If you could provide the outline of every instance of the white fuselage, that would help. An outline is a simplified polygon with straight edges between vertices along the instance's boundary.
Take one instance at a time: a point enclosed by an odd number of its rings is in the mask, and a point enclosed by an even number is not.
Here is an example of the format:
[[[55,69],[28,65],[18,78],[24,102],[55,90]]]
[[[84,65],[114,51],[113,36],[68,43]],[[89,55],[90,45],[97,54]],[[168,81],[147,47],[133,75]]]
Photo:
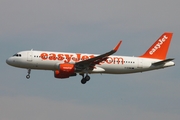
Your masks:
[[[94,54],[90,54],[72,53],[57,52],[43,51],[34,51],[30,50],[32,51],[24,51],[20,52],[13,56],[7,59],[6,61],[9,65],[22,68],[31,69],[47,70],[51,70],[54,71],[58,69],[60,63],[61,64],[67,63],[74,64],[77,62],[91,58],[98,55]],[[88,73],[99,73],[116,74],[120,74],[133,73],[147,71],[157,69],[159,69],[172,66],[174,65],[174,62],[170,61],[165,63],[161,65],[155,66],[151,64],[160,61],[159,59],[154,59],[138,57],[118,56],[109,56],[108,59],[96,65],[95,66],[93,70],[88,71]]]

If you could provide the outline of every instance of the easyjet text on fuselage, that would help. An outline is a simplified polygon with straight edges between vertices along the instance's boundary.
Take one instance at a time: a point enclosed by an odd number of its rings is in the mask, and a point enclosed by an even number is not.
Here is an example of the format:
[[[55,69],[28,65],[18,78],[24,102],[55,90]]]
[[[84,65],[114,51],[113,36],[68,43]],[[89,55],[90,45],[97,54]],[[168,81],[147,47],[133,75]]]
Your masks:
[[[93,58],[96,56],[92,54],[90,55],[82,54],[78,53],[74,54],[62,53],[56,54],[58,53],[48,53],[44,52],[43,54],[42,52],[40,56],[42,60],[54,60],[63,61],[64,63],[77,62],[85,60],[92,58]],[[124,64],[124,59],[121,57],[113,57],[109,56],[108,59],[101,62],[99,63],[101,64],[105,63],[110,64]]]

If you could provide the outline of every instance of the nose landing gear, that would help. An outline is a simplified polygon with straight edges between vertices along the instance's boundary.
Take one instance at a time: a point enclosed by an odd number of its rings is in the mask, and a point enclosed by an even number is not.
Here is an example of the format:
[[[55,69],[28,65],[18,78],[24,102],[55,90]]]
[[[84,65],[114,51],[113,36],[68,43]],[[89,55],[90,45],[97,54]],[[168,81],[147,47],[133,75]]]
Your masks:
[[[31,69],[28,69],[28,75],[26,75],[26,78],[29,79],[30,77]]]

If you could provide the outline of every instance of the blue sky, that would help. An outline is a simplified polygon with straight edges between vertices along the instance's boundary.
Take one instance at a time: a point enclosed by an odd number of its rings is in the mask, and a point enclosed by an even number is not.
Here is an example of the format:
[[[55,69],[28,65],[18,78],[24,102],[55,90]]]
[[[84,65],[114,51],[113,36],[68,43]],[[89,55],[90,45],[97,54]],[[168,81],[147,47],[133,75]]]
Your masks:
[[[110,0],[85,0],[30,0],[32,1],[24,0],[0,0],[0,52],[1,50],[0,64],[0,120],[42,120],[57,120],[61,119],[66,120],[72,119],[79,120],[107,120],[111,119],[136,120],[150,120],[154,119],[163,120],[167,120],[171,119],[176,120],[180,120],[180,89],[179,70],[180,66],[178,65],[180,58],[178,53],[180,41],[179,40],[180,25],[179,6],[179,0],[167,1],[169,0],[153,0],[149,1],[139,0],[135,1],[131,0]],[[28,70],[16,68],[9,66],[5,63],[6,58],[10,57],[15,53],[20,51],[33,49],[38,50],[45,50],[71,52],[96,53],[103,53],[112,49],[121,38],[123,42],[119,50],[116,55],[138,56],[144,53],[164,31],[169,31],[174,33],[173,38],[167,57],[175,59],[176,66],[165,69],[141,73],[125,75],[91,75],[91,80],[86,84],[82,86],[80,82],[81,76],[74,77],[62,80],[54,79],[52,71],[38,71],[33,69],[30,80],[25,79]]]

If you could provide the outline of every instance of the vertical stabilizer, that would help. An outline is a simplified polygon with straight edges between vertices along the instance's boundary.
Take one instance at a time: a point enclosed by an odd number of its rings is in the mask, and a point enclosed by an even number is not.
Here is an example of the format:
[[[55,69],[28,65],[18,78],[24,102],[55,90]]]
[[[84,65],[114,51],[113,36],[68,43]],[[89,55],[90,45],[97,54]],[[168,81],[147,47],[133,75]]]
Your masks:
[[[168,50],[172,37],[173,33],[169,32],[165,32],[165,33],[161,35],[161,36],[148,50],[141,56],[140,57],[148,58],[159,59],[163,60],[167,58],[166,57]]]

